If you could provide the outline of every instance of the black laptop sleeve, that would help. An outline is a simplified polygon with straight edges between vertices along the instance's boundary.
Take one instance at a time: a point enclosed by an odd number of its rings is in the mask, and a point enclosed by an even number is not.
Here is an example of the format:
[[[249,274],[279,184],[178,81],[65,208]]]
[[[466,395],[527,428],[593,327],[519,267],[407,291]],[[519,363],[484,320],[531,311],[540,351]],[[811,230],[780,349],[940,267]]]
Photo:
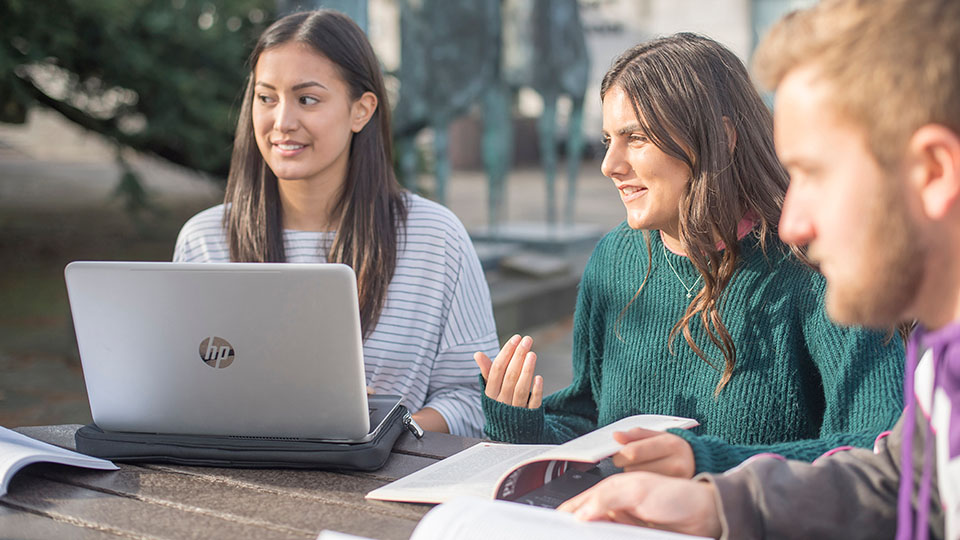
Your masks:
[[[119,462],[163,462],[189,465],[260,468],[299,468],[353,470],[376,470],[384,465],[397,439],[404,430],[409,430],[419,437],[422,433],[405,406],[399,404],[372,430],[372,438],[364,442],[346,442],[315,439],[187,435],[104,431],[94,424],[88,424],[77,431],[75,437],[77,450],[82,453]],[[371,403],[375,398],[384,396],[371,396]]]

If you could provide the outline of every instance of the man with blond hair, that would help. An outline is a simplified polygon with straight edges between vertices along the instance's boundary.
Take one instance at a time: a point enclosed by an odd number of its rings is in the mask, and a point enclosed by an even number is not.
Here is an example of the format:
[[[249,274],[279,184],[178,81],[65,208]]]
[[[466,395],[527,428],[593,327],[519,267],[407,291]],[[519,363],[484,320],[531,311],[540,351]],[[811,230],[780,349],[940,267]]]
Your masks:
[[[757,456],[729,473],[678,480],[647,473],[624,473],[609,478],[560,507],[585,519],[614,520],[722,538],[941,538],[960,539],[960,3],[956,0],[827,0],[786,17],[773,28],[758,50],[755,64],[766,86],[777,90],[774,114],[776,151],[792,176],[779,225],[784,242],[805,246],[827,279],[826,310],[837,322],[882,327],[904,322],[918,322],[909,345],[905,381],[906,409],[890,435],[878,440],[873,450],[838,451],[811,464]]]

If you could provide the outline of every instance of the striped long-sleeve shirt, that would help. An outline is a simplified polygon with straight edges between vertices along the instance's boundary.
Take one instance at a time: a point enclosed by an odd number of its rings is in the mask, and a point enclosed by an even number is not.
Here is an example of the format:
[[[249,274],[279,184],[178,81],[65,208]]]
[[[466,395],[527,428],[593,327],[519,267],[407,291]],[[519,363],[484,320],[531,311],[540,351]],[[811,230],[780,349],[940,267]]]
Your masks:
[[[412,194],[407,197],[408,213],[405,232],[398,247],[398,261],[377,326],[364,341],[363,350],[367,384],[377,392],[402,395],[406,406],[414,411],[427,407],[438,410],[454,435],[480,436],[483,425],[477,367],[472,358],[474,351],[483,351],[492,357],[499,350],[489,291],[477,255],[461,222],[445,207]],[[175,247],[174,262],[229,262],[229,251],[222,224],[224,207],[219,205],[197,214],[182,227]],[[284,230],[284,246],[288,263],[324,263],[335,232],[315,232]]]

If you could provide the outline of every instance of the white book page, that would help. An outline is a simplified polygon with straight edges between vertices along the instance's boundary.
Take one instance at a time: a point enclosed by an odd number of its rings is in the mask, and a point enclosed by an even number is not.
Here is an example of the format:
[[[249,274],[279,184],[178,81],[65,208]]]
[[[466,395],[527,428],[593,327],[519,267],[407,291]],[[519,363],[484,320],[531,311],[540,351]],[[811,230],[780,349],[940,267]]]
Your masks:
[[[0,496],[5,495],[10,481],[13,476],[18,470],[27,465],[38,462],[50,462],[81,467],[106,470],[115,470],[120,468],[109,461],[89,456],[68,450],[36,440],[4,427],[0,426],[0,477],[2,481],[0,485]]]
[[[549,450],[538,456],[538,460],[561,460],[578,461],[588,463],[595,463],[618,452],[622,445],[613,439],[613,433],[617,431],[625,431],[639,427],[652,430],[661,431],[672,428],[689,428],[698,425],[697,421],[687,418],[663,415],[635,415],[618,421],[593,431]]]
[[[492,498],[497,484],[500,478],[519,464],[553,447],[553,445],[521,445],[490,443],[478,443],[476,445],[409,475],[368,493],[365,498],[372,499],[411,502],[438,503],[453,499],[458,496],[469,495],[486,498]]]
[[[410,540],[437,540],[451,538],[462,540],[581,540],[587,538],[610,540],[686,540],[703,538],[693,536],[613,523],[579,521],[571,514],[522,504],[465,497],[438,506],[427,513],[417,526]]]

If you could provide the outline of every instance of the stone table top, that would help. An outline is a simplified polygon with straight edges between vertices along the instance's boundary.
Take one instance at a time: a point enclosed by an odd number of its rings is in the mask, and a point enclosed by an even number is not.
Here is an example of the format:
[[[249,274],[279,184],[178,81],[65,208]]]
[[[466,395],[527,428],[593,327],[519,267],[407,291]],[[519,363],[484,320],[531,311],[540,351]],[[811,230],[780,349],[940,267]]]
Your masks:
[[[420,519],[432,506],[364,500],[365,493],[475,444],[479,440],[429,432],[419,441],[408,433],[402,434],[384,468],[371,472],[343,472],[285,469],[245,469],[185,466],[166,464],[122,464],[119,471],[101,471],[44,463],[27,466],[13,477],[6,495],[0,498],[0,538],[100,538],[157,539],[201,538],[314,539],[324,528],[382,540],[407,539]],[[74,435],[80,424],[16,428],[23,435],[74,450]]]

